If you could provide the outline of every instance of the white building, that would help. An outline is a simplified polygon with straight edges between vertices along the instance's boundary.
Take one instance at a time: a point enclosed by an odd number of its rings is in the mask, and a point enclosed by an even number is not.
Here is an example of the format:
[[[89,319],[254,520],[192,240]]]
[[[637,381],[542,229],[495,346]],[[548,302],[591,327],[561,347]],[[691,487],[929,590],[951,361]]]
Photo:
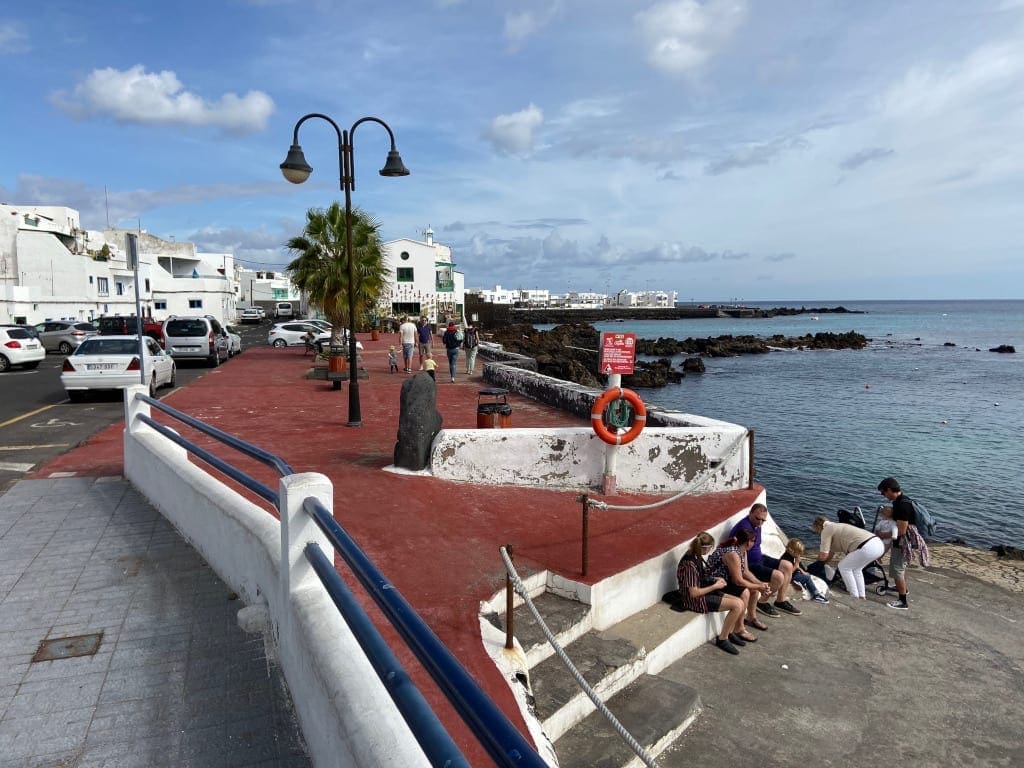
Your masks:
[[[135,270],[128,266],[126,251],[128,230],[108,229],[101,232],[81,230],[76,210],[58,206],[15,206],[0,203],[0,322],[37,323],[50,319],[87,320],[106,315],[134,315],[136,296]],[[234,319],[238,284],[234,277],[234,260],[230,254],[198,254],[193,244],[168,241],[138,231],[138,292],[143,314],[161,319],[171,314],[211,314],[222,321]]]
[[[238,269],[237,276],[240,290],[239,299],[239,304],[247,306],[261,306],[268,311],[272,309],[272,304],[279,301],[301,302],[301,295],[290,279],[285,273],[261,270]],[[308,309],[304,304],[302,308],[304,314],[308,314]]]
[[[385,269],[390,273],[390,285],[383,291],[377,310],[379,316],[397,318],[406,315],[413,317],[426,316],[431,323],[439,323],[451,318],[462,321],[465,297],[464,274],[456,270],[449,247],[434,242],[432,229],[424,231],[425,241],[420,241],[404,238],[383,243]]]

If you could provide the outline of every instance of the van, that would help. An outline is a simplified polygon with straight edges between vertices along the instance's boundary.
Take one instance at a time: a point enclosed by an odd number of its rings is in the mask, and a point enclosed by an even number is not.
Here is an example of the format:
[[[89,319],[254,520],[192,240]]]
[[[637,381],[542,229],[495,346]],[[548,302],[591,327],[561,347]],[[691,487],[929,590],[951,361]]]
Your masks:
[[[285,318],[292,318],[294,315],[293,306],[291,302],[277,302],[275,305],[274,315],[276,319]]]
[[[211,316],[195,316],[183,317],[171,316],[163,324],[164,349],[175,359],[205,359],[209,365],[214,367],[220,365],[221,361],[229,358],[230,340],[220,323]]]

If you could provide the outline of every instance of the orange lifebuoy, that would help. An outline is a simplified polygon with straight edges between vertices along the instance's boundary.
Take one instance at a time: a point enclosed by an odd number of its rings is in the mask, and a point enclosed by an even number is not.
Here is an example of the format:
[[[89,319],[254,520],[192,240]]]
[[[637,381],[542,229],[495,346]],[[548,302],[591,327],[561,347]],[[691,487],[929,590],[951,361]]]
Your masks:
[[[625,445],[636,439],[643,430],[646,419],[646,410],[643,402],[636,393],[628,389],[618,387],[606,390],[594,402],[591,413],[592,426],[596,435],[603,441],[611,445]],[[618,399],[625,399],[634,409],[634,421],[629,430],[622,435],[610,429],[604,424],[603,417],[604,411],[611,402]]]

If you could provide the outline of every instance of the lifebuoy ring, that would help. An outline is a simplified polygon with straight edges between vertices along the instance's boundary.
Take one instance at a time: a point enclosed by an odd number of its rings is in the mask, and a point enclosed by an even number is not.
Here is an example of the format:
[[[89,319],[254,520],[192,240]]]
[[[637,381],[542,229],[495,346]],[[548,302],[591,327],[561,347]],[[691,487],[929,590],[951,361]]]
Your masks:
[[[611,445],[625,445],[636,439],[643,430],[646,419],[646,410],[643,402],[636,393],[628,389],[619,387],[609,389],[600,395],[594,402],[591,413],[592,426],[596,435],[603,441]],[[619,434],[616,430],[611,430],[604,424],[603,417],[604,411],[611,402],[618,399],[625,399],[634,409],[634,421],[629,430],[623,434]]]

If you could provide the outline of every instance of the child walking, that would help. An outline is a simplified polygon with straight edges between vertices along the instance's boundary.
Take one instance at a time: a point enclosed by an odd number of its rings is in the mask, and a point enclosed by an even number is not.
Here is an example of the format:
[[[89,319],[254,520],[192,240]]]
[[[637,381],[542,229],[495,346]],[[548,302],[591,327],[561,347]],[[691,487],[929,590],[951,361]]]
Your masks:
[[[805,548],[801,539],[789,539],[785,552],[780,559],[793,563],[794,567],[792,581],[808,591],[815,602],[829,604],[829,599],[818,591],[811,575],[801,566],[801,559]]]
[[[424,358],[423,367],[424,369],[432,379],[436,381],[435,371],[436,369],[436,361],[432,358],[432,353],[428,351]]]
[[[393,374],[398,372],[398,367],[396,349],[395,345],[391,345],[389,349],[388,355],[389,367],[389,372]]]

